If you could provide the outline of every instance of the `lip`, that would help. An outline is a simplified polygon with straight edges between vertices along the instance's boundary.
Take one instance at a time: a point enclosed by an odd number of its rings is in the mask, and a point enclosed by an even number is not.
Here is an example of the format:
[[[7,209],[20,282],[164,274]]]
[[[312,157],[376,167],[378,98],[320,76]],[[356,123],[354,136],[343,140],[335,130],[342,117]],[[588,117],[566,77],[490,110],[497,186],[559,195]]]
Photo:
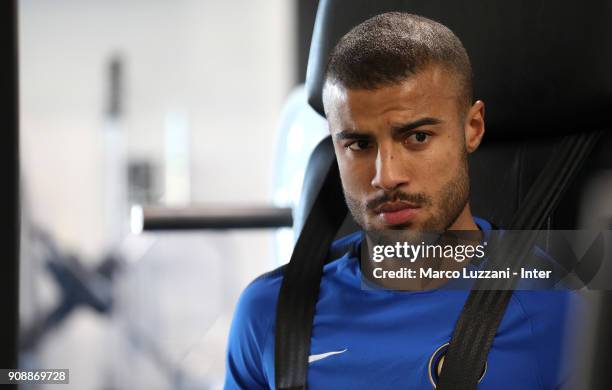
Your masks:
[[[413,204],[405,202],[390,202],[382,205],[376,209],[377,214],[388,224],[391,225],[403,224],[413,220],[418,212],[419,207]]]

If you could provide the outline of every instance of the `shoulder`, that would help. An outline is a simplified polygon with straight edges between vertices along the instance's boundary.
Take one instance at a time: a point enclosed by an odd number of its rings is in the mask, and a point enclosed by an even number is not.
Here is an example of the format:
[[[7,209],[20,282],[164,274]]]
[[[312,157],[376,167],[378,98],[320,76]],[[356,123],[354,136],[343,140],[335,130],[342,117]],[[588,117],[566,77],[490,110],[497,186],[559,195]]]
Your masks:
[[[230,344],[235,343],[242,343],[248,340],[253,343],[257,344],[257,349],[261,351],[265,344],[266,335],[269,331],[274,320],[277,300],[285,265],[272,271],[266,273],[258,277],[249,284],[243,291],[238,300],[234,313],[232,321],[232,328],[230,334]]]
[[[237,306],[235,316],[245,317],[268,318],[274,318],[279,291],[282,283],[285,270],[288,265],[285,264],[256,278],[246,287],[242,293]],[[336,259],[342,256],[348,251],[354,250],[355,245],[361,241],[362,236],[362,232],[359,231],[335,240],[332,244],[330,250],[330,260]]]
[[[519,309],[530,323],[534,337],[542,337],[545,339],[559,339],[563,337],[564,325],[571,316],[570,312],[573,308],[576,301],[575,293],[569,291],[553,290],[518,290],[514,292],[512,297]]]
[[[563,315],[571,302],[575,297],[575,293],[571,291],[555,290],[518,290],[514,292],[513,297],[523,308],[528,316],[543,317],[555,313]]]
[[[564,325],[571,319],[573,311],[577,309],[577,305],[579,305],[579,299],[576,293],[570,291],[554,290],[542,290],[522,291],[518,290],[513,293],[513,299],[530,322],[534,336],[548,338],[562,338],[565,330]]]
[[[264,361],[264,353],[271,328],[274,322],[276,304],[284,267],[280,267],[258,277],[244,289],[239,299],[234,312],[228,340],[226,363],[226,376],[224,389],[260,388],[266,388],[268,383]]]
[[[257,330],[256,334],[251,336],[261,337],[265,334],[258,334],[261,332],[265,333],[270,327],[275,318],[279,292],[287,265],[283,265],[256,278],[244,289],[239,299],[235,310],[233,324],[241,324],[251,330]],[[346,252],[351,250],[361,240],[361,232],[357,232],[334,241],[330,249],[330,256],[334,259],[340,257]]]
[[[579,304],[579,299],[576,293],[570,291],[550,290],[534,290],[530,291],[514,291],[513,299],[523,312],[531,330],[532,340],[532,347],[543,382],[548,386],[556,386],[568,375],[564,370],[566,361],[569,357],[564,354],[566,345],[569,339],[570,323],[573,316],[572,314]]]
[[[235,320],[238,318],[244,320],[253,319],[255,318],[261,320],[273,318],[278,296],[286,264],[256,278],[244,289],[239,299],[234,316]]]

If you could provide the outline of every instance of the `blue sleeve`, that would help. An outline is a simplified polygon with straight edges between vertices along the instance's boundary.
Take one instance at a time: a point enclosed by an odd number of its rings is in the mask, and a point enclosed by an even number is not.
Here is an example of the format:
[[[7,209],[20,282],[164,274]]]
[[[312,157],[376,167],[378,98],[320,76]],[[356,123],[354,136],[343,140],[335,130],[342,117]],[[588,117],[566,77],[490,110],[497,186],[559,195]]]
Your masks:
[[[274,319],[276,302],[278,290],[270,280],[260,278],[251,283],[242,293],[235,310],[229,335],[226,362],[226,373],[224,389],[228,390],[239,389],[269,389],[268,380],[264,366],[263,356],[268,335],[272,332],[271,325]]]

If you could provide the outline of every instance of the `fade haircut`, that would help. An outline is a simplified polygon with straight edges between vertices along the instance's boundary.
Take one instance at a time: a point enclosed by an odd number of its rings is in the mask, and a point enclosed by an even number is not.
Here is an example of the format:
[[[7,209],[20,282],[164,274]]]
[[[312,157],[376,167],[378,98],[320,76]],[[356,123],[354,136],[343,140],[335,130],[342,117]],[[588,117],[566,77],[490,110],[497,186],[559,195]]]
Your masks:
[[[327,65],[325,83],[337,84],[348,89],[364,89],[371,90],[397,83],[405,80],[431,64],[441,65],[453,74],[459,86],[459,109],[465,111],[472,105],[472,78],[470,61],[466,51],[458,37],[447,27],[439,23],[421,16],[399,12],[388,12],[371,18],[355,27],[342,37],[331,53]]]

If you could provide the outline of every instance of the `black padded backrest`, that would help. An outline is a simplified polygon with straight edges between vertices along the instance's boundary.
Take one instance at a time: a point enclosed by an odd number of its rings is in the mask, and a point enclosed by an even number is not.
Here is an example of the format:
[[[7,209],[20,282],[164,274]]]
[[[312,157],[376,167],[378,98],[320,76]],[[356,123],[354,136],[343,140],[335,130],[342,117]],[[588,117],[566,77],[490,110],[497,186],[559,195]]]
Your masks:
[[[503,227],[520,207],[521,202],[551,153],[556,143],[565,133],[611,128],[612,120],[607,111],[612,107],[612,25],[612,2],[598,0],[583,4],[575,1],[521,0],[506,2],[493,2],[486,0],[402,0],[323,0],[319,6],[309,59],[306,84],[309,104],[323,116],[321,91],[328,54],[340,38],[353,27],[372,16],[389,11],[405,11],[425,16],[443,23],[454,31],[464,44],[472,62],[474,78],[474,97],[486,102],[486,134],[481,148],[470,156],[471,204],[473,213]],[[578,179],[569,190],[550,220],[549,228],[576,228],[581,205],[582,189],[604,170],[612,169],[612,132],[606,132]],[[314,198],[318,187],[309,187],[306,182],[302,194]],[[306,176],[315,177],[316,173],[309,168]],[[345,232],[356,228],[353,221]],[[300,207],[309,210],[308,202]],[[612,215],[604,215],[608,220],[612,222]]]
[[[309,57],[306,85],[310,105],[323,115],[321,92],[328,55],[340,38],[353,27],[372,16],[389,11],[404,11],[421,15],[438,21],[452,29],[463,43],[471,59],[474,77],[474,97],[485,101],[488,139],[547,133],[556,135],[581,129],[609,127],[611,121],[608,111],[612,103],[612,1],[597,0],[586,3],[563,0],[524,0],[502,1],[472,0],[323,0],[319,7]]]
[[[294,211],[294,232],[300,232],[322,186],[327,173],[328,168],[335,157],[334,152],[333,145],[329,136],[328,136],[317,145],[310,156],[305,172],[300,200]]]
[[[321,188],[331,161],[335,156],[331,136],[326,136],[314,149],[308,162],[305,173],[300,201],[294,210],[294,232],[300,232]],[[336,235],[336,239],[358,230],[358,226],[349,213],[340,229]]]

